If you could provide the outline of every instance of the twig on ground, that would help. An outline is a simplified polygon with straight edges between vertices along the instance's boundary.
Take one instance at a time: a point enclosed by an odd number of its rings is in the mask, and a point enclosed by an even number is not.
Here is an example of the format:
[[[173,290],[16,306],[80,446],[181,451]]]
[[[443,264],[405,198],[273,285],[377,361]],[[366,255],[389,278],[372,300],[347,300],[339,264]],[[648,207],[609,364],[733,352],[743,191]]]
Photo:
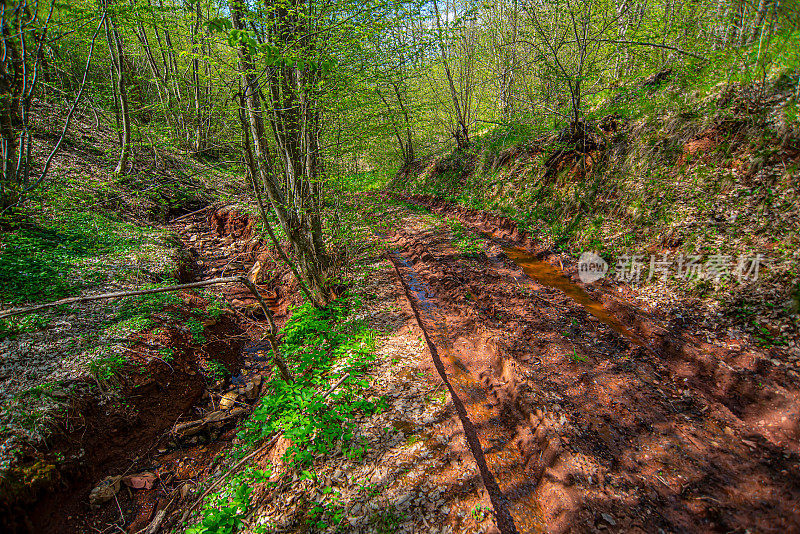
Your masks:
[[[236,471],[246,462],[262,452],[270,448],[276,443],[280,436],[274,434],[268,442],[243,458],[222,475],[204,491],[184,513],[180,522],[185,522],[191,513],[203,500],[206,496],[230,475]],[[321,401],[326,398],[340,385],[350,376],[347,372],[332,386],[321,396]]]
[[[181,519],[182,523],[186,521],[193,510],[200,504],[206,496],[231,474],[236,471],[246,462],[275,444],[280,436],[274,435],[268,442],[243,458],[233,466],[225,473],[207,488],[184,513]]]
[[[213,205],[210,205],[205,207],[183,215],[171,220],[169,223],[170,224],[177,222],[189,217],[210,209]]]

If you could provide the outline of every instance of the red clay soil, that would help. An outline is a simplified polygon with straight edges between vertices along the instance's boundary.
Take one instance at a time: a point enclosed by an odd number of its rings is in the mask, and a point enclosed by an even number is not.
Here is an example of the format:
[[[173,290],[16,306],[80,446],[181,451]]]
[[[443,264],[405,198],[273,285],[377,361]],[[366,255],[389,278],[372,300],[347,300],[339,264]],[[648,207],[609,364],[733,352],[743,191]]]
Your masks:
[[[302,303],[296,282],[291,272],[282,262],[270,243],[252,235],[259,219],[234,208],[223,207],[211,212],[206,216],[199,215],[172,226],[172,230],[181,234],[189,253],[195,262],[196,278],[200,280],[236,274],[247,274],[260,289],[263,296],[274,313],[279,324],[288,315],[290,306]],[[258,315],[262,313],[255,298],[243,284],[229,284],[223,288],[224,295],[235,307],[248,315]]]
[[[436,211],[456,218],[497,239],[483,256],[465,258],[452,244],[449,232],[404,228],[386,238],[394,249],[392,257],[425,330],[438,355],[445,374],[476,432],[489,472],[482,477],[491,496],[495,483],[502,495],[492,497],[499,520],[507,509],[514,525],[496,524],[504,532],[593,532],[602,529],[615,532],[800,532],[800,468],[798,464],[800,425],[800,384],[768,361],[771,355],[735,339],[712,344],[700,340],[682,323],[639,308],[628,289],[622,291],[610,280],[584,289],[634,335],[629,338],[591,314],[562,291],[530,279],[502,250],[509,245],[522,247],[542,260],[550,253],[508,219],[416,197]],[[564,265],[567,276],[576,274],[575,265]]]
[[[257,219],[237,209],[228,207],[224,207],[219,209],[211,211],[207,217],[207,221],[213,233],[220,237],[228,236],[232,236],[238,239],[243,239],[251,237],[253,228],[256,223]]]
[[[89,507],[88,495],[93,486],[108,475],[133,474],[150,464],[158,449],[167,442],[166,433],[181,416],[188,413],[204,391],[205,381],[200,374],[200,363],[210,355],[234,372],[239,368],[242,343],[241,330],[231,318],[223,316],[218,323],[208,328],[205,335],[209,339],[202,349],[192,344],[188,333],[166,326],[161,328],[161,334],[138,335],[134,350],[149,344],[166,344],[172,348],[174,359],[168,364],[155,358],[145,358],[133,351],[126,356],[130,362],[120,373],[114,395],[102,400],[92,393],[73,399],[70,413],[61,432],[54,436],[46,453],[29,448],[26,463],[39,461],[58,465],[58,474],[52,487],[41,492],[33,504],[21,505],[7,517],[3,532],[68,533],[91,532],[96,525],[102,527],[119,520],[120,510],[131,511],[132,493],[123,491],[118,494],[119,507],[114,499],[94,511]]]

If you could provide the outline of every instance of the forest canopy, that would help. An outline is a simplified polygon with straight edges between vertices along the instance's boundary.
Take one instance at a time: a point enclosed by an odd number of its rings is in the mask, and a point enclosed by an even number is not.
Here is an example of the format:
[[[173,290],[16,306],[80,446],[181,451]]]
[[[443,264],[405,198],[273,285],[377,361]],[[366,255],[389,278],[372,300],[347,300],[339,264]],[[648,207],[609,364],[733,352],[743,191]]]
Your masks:
[[[661,1],[656,2],[548,0],[318,1],[175,1],[167,0],[89,1],[5,0],[0,14],[3,42],[0,78],[0,129],[2,133],[2,172],[0,176],[0,210],[19,208],[34,189],[47,186],[53,157],[62,147],[76,111],[94,116],[97,126],[113,130],[119,142],[114,173],[122,176],[134,166],[131,146],[173,147],[194,157],[230,161],[243,170],[290,241],[304,280],[322,302],[327,300],[325,274],[332,261],[324,244],[319,213],[326,194],[355,172],[379,168],[384,174],[448,145],[464,150],[478,137],[497,125],[522,125],[532,131],[566,127],[573,138],[581,137],[598,104],[618,99],[644,84],[656,85],[678,71],[696,72],[697,84],[763,81],[772,71],[797,64],[799,21],[796,3],[767,0]],[[37,132],[47,129],[58,140],[46,150],[37,147]]]

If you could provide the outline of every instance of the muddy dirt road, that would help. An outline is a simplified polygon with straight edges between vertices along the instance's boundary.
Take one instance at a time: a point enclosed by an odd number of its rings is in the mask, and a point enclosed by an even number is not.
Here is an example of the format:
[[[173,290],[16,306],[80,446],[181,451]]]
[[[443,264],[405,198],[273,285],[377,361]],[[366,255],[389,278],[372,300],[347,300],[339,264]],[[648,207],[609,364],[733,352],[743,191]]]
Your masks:
[[[631,295],[609,281],[584,289],[560,273],[575,273],[574,265],[546,263],[548,253],[506,219],[454,207],[424,197],[411,199],[488,236],[483,253],[465,255],[454,246],[452,233],[444,225],[435,230],[412,224],[385,234],[392,259],[425,334],[431,356],[430,369],[436,371],[448,387],[495,512],[496,525],[503,532],[589,532],[601,529],[624,532],[800,532],[800,469],[798,465],[798,421],[800,398],[797,381],[769,363],[769,355],[732,339],[727,345],[704,343],[690,333],[671,327],[670,318],[638,307]]]
[[[503,217],[458,208],[424,197],[413,198],[417,209],[381,195],[356,210],[387,250],[370,252],[371,264],[351,287],[370,303],[362,318],[384,337],[375,362],[365,373],[372,397],[387,399],[387,411],[359,419],[357,433],[370,445],[358,459],[336,454],[320,458],[313,468],[321,481],[336,489],[343,516],[323,532],[527,533],[554,532],[800,532],[800,384],[770,353],[731,338],[709,343],[680,321],[640,304],[631,290],[606,279],[589,286],[578,284],[574,259],[550,252]],[[231,285],[222,294],[235,311],[208,327],[206,343],[194,342],[187,328],[160,326],[168,341],[145,334],[130,357],[147,356],[149,344],[170,342],[177,352],[170,366],[158,358],[144,359],[153,380],[126,385],[131,404],[124,418],[109,408],[93,411],[74,434],[47,454],[70,454],[82,446],[88,459],[66,473],[61,487],[41,497],[16,526],[20,532],[139,532],[167,509],[161,532],[183,532],[178,520],[206,484],[220,474],[219,460],[234,441],[238,424],[263,392],[257,386],[272,371],[263,344],[256,343],[266,327],[254,299],[243,286]],[[254,235],[254,220],[232,209],[187,218],[174,225],[188,252],[183,281],[248,273],[260,286],[280,325],[298,299],[291,277]],[[288,476],[277,485],[254,489],[258,504],[248,513],[246,533],[270,523],[276,532],[309,532],[308,503],[320,498],[313,483]],[[150,488],[123,488],[90,509],[88,493],[106,478],[150,473],[156,479]],[[262,469],[276,464],[289,443],[285,439],[253,460]],[[224,362],[233,377],[215,382],[202,375],[210,358]],[[454,226],[432,212],[461,223],[457,236]],[[183,295],[189,307],[198,295]],[[462,246],[466,229],[470,246]]]

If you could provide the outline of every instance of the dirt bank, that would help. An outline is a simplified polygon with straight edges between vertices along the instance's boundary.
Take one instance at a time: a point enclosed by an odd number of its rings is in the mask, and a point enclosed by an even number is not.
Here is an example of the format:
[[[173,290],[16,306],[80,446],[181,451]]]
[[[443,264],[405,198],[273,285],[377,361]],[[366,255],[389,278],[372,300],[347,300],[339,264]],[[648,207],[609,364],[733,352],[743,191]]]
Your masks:
[[[160,309],[153,316],[154,326],[131,336],[118,366],[69,387],[66,414],[45,444],[28,445],[14,472],[19,479],[7,479],[4,486],[5,504],[2,523],[5,532],[80,533],[112,526],[135,532],[147,526],[158,510],[190,498],[200,481],[212,473],[215,457],[231,443],[237,420],[246,415],[258,394],[262,376],[271,372],[270,362],[258,342],[263,332],[263,314],[252,295],[239,283],[203,295],[187,292],[179,294],[177,301]],[[266,246],[251,235],[255,220],[235,210],[224,208],[188,217],[170,228],[180,235],[185,247],[181,269],[184,282],[225,275],[251,274],[281,324],[293,299],[291,283],[281,287],[282,275]]]

